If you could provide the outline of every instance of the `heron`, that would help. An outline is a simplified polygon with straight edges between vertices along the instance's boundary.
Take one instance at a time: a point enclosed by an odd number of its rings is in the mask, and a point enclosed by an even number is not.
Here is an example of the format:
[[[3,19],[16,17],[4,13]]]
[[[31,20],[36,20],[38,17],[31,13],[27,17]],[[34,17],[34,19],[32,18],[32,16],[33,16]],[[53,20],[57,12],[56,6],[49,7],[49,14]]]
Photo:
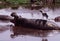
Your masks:
[[[48,17],[47,13],[42,13],[44,12],[40,10],[40,12],[41,12],[43,17],[47,17],[45,18],[48,19]]]

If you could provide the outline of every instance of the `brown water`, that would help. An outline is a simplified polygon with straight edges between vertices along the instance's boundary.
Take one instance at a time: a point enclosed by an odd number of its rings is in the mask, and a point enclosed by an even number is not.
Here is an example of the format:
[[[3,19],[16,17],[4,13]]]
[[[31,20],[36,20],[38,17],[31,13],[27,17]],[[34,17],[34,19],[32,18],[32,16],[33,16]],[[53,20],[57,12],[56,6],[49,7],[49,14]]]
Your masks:
[[[18,27],[15,26],[15,27],[8,25],[10,23],[5,23],[5,24],[4,26],[4,22],[3,25],[0,25],[0,41],[38,41],[36,40],[40,41],[45,40],[45,39],[49,41],[54,41],[52,40],[57,41],[57,40],[60,41],[60,30],[43,30],[31,29],[23,27],[22,26]]]
[[[4,22],[6,21],[2,22],[4,21],[0,21],[0,41],[45,41],[43,40],[48,41],[60,41],[60,30],[41,30],[33,29],[29,29],[21,26],[19,27],[14,26],[16,27],[10,26],[14,24],[10,22]],[[42,17],[41,12],[40,14],[39,10],[31,10],[23,8],[20,7],[18,10],[12,10],[9,8],[1,9],[0,11],[0,15],[6,15],[11,16],[9,15],[13,12],[16,12],[17,14],[22,16],[23,17],[30,19],[41,19]],[[49,15],[49,19],[53,19],[58,16],[60,16],[60,8],[57,8],[53,10],[48,8],[48,7],[40,9],[43,10],[45,12]],[[60,26],[60,22],[56,22],[52,20],[49,20],[55,23],[59,26]],[[29,16],[29,17],[28,18],[28,16]]]

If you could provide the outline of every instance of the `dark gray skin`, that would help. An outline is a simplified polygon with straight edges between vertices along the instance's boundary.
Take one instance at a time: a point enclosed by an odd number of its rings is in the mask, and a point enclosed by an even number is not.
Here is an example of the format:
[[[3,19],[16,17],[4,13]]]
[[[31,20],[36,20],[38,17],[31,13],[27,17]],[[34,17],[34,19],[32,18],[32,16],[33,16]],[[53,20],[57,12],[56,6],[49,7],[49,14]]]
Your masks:
[[[37,19],[35,22],[40,24],[42,21],[43,25],[44,26],[45,26],[47,22],[47,20],[41,20],[43,19],[39,20],[41,19]]]
[[[18,15],[14,12],[10,15],[15,18],[14,19],[10,21],[15,24],[15,26],[19,24],[18,20],[19,22],[19,18]]]
[[[11,15],[11,16],[15,18],[14,19],[10,21],[16,25],[14,26],[26,25],[27,22],[28,24],[28,22],[24,17],[23,19],[20,15],[20,19],[17,14],[13,12]]]
[[[16,15],[16,13],[13,13],[10,15],[15,18],[13,20],[11,20],[12,23],[14,23],[15,26],[22,26],[26,28],[38,29],[38,30],[56,30],[56,28],[55,27],[51,27],[51,26],[46,25],[47,20],[42,20],[42,19],[34,19],[32,22],[30,19],[22,18],[22,17],[20,18],[18,17],[18,15]],[[42,22],[42,25],[39,24]],[[35,22],[34,23],[32,23],[35,20]],[[38,22],[38,24],[35,23]],[[60,29],[60,28],[57,28]],[[30,20],[30,21],[29,21]],[[46,26],[45,25],[46,25]]]

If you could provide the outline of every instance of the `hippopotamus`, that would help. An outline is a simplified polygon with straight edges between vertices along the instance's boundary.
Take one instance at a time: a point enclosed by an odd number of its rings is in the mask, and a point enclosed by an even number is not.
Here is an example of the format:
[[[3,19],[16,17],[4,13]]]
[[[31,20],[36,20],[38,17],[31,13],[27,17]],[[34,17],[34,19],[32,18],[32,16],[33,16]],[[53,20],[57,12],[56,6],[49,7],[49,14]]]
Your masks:
[[[60,22],[60,16],[56,17],[55,20],[54,18],[55,22]]]
[[[47,20],[39,19],[30,19],[22,18],[20,15],[20,17],[14,12],[10,15],[15,18],[12,20],[11,19],[12,24],[13,22],[15,26],[23,26],[27,28],[39,29],[40,31],[40,29],[43,30],[41,29],[46,30],[53,30],[60,29],[59,27],[51,23],[54,23],[50,21],[50,22],[49,24]],[[38,25],[37,23],[38,21]]]

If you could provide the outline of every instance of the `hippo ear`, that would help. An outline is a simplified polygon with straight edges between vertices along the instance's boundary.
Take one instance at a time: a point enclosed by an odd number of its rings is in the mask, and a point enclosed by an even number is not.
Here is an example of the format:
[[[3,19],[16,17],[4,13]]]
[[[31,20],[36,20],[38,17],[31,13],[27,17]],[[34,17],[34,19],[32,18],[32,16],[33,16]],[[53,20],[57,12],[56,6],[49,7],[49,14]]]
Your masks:
[[[13,14],[10,15],[13,16]]]
[[[39,11],[42,12],[42,10]]]
[[[14,12],[10,14],[12,15],[10,16],[15,16],[17,14]]]

